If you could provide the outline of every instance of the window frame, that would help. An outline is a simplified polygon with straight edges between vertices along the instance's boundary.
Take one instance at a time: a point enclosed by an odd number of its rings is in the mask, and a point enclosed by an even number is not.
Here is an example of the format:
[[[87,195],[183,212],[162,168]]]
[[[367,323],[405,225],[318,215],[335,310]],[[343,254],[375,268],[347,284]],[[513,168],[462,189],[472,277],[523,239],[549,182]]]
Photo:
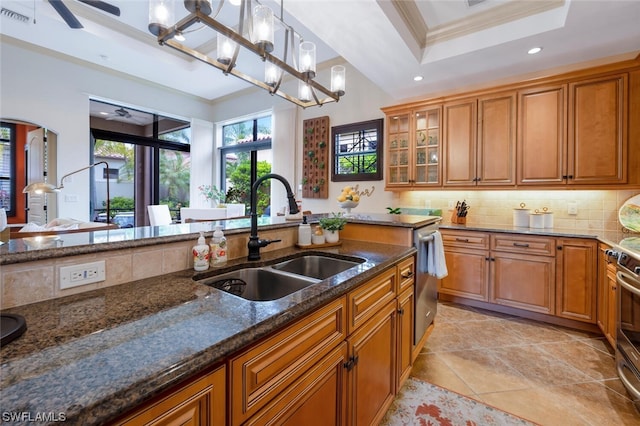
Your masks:
[[[383,174],[384,119],[380,118],[361,122],[338,126],[331,127],[331,157],[332,161],[331,174],[331,181],[335,182],[354,181],[360,181],[383,180]],[[343,174],[337,172],[340,157],[342,156],[337,148],[337,143],[340,135],[344,133],[353,133],[363,131],[371,130],[375,129],[377,136],[377,145],[375,151],[377,167],[376,172],[370,173],[365,173]]]
[[[10,162],[9,169],[9,177],[2,177],[2,180],[9,181],[9,201],[10,209],[6,210],[7,217],[15,217],[17,210],[16,178],[16,152],[17,148],[16,135],[16,127],[15,123],[3,122],[0,125],[10,129],[10,135],[8,140],[2,140],[4,141],[8,141],[8,145],[10,150],[9,161]]]

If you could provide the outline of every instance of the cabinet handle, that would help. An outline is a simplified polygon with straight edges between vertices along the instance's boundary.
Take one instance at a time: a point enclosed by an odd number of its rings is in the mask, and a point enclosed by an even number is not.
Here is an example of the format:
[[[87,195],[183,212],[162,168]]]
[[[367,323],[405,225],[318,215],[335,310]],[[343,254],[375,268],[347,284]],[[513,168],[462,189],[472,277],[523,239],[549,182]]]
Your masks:
[[[515,242],[514,241],[513,246],[520,247],[528,248],[529,246],[529,244],[527,243],[519,243]]]
[[[563,246],[557,246],[557,250],[562,250],[563,248]]]
[[[463,242],[469,242],[469,239],[467,238],[456,238],[456,241]]]
[[[401,308],[397,310],[397,313],[400,315],[404,315],[404,308]]]
[[[351,356],[344,364],[343,362],[343,367],[349,371],[353,369],[353,368],[358,362],[358,356]]]
[[[401,277],[405,279],[413,277],[413,271],[408,271],[408,272],[401,274]]]

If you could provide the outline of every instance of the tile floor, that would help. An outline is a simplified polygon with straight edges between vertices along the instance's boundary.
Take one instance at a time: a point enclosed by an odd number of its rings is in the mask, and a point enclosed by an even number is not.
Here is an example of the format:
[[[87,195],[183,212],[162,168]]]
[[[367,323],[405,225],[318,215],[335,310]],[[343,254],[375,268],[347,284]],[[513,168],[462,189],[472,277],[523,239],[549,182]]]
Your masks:
[[[640,425],[640,415],[636,412],[616,374],[612,348],[602,336],[460,305],[440,303],[438,307],[437,322],[433,332],[418,357],[412,371],[412,376],[459,393],[542,425],[599,425]]]

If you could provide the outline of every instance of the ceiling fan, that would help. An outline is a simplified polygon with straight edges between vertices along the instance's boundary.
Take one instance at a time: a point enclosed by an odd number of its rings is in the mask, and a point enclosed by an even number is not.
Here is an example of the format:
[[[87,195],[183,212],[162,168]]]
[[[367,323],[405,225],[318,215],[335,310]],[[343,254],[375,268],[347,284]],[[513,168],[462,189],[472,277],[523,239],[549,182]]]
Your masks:
[[[116,120],[121,119],[129,120],[141,125],[144,124],[143,122],[133,115],[127,110],[122,107],[116,109],[111,113],[110,113],[106,120]],[[125,121],[121,120],[119,121]]]
[[[83,28],[83,26],[64,3],[62,0],[47,0],[67,24],[71,28],[76,29]],[[81,2],[116,16],[120,16],[120,9],[117,7],[100,0],[77,0]]]

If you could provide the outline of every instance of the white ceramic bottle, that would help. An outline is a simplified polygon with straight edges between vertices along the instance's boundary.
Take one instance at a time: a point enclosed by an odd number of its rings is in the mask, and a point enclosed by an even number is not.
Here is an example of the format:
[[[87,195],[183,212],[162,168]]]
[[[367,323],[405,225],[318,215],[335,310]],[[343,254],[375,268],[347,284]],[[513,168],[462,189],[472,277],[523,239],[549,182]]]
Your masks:
[[[211,266],[221,266],[227,263],[227,249],[226,238],[223,233],[221,225],[216,225],[212,240],[212,247]]]
[[[210,248],[206,243],[203,231],[200,231],[200,237],[198,238],[197,245],[194,246],[192,250],[194,262],[194,271],[204,271],[209,268]]]
[[[311,228],[307,221],[307,217],[303,215],[303,222],[299,225],[298,232],[298,246],[307,246],[311,245]]]

